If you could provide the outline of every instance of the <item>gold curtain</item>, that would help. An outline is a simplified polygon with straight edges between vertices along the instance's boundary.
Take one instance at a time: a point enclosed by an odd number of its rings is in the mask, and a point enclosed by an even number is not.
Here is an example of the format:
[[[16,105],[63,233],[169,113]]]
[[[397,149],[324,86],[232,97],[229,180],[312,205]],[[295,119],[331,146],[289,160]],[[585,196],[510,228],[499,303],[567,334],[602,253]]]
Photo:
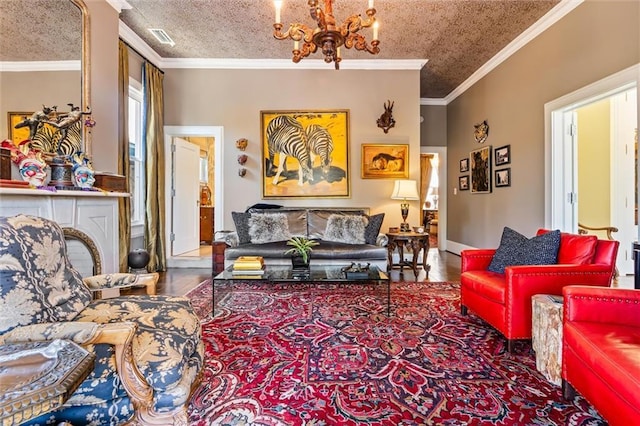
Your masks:
[[[432,170],[431,159],[434,157],[433,154],[421,154],[420,159],[420,169],[421,173],[420,178],[420,209],[423,209],[424,203],[427,195],[432,174]]]
[[[164,142],[163,128],[164,124],[163,73],[152,64],[145,62],[143,69],[144,93],[144,106],[145,110],[143,127],[144,131],[143,139],[145,144],[146,158],[146,182],[145,235],[146,247],[151,259],[147,268],[150,272],[166,270],[166,253],[164,240],[165,236],[165,181],[164,177],[165,159],[163,146]]]
[[[118,84],[118,98],[119,108],[118,131],[118,173],[125,177],[126,188],[130,188],[130,174],[128,124],[129,69],[128,49],[121,39],[119,41]],[[131,199],[128,197],[119,198],[119,213],[119,267],[121,272],[126,272],[128,269],[128,254],[130,250],[131,230]]]

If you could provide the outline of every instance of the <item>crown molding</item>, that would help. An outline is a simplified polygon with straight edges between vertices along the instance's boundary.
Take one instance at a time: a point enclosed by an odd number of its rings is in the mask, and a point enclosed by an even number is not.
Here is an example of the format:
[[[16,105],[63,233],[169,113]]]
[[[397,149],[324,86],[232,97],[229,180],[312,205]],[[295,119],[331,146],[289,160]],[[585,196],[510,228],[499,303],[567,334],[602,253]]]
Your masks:
[[[447,104],[446,100],[443,98],[420,98],[420,105],[435,106],[446,106]]]
[[[0,72],[22,72],[45,71],[81,71],[81,60],[69,60],[67,61],[0,61]]]
[[[124,21],[119,20],[119,37],[133,48],[140,55],[145,59],[152,63],[157,67],[162,68],[163,58],[159,55],[140,37],[123,22]]]
[[[163,68],[224,69],[311,69],[334,70],[333,64],[326,64],[323,60],[303,60],[297,64],[290,60],[286,59],[245,59],[223,58],[163,58],[161,62]],[[340,69],[375,70],[419,70],[429,61],[425,59],[415,59],[413,60],[343,60],[340,64]]]
[[[132,6],[125,0],[106,0],[119,14],[123,10],[133,9],[132,8]]]
[[[562,1],[526,30],[488,61],[448,95],[444,98],[447,104],[451,102],[463,93],[482,78],[547,29],[584,2],[584,0],[562,0]]]

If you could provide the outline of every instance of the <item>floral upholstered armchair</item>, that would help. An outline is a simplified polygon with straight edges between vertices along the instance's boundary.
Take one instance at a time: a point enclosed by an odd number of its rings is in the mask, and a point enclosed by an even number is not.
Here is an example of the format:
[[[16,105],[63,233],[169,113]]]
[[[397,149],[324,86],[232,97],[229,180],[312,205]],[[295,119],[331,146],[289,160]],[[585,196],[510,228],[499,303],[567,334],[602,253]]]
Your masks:
[[[94,287],[101,281],[109,287],[119,287],[136,279],[128,274],[107,275],[85,283],[69,263],[63,231],[55,222],[33,216],[0,217],[0,344],[61,339],[73,340],[95,354],[95,368],[62,407],[33,419],[26,424],[57,424],[63,420],[75,424],[119,424],[127,422],[156,425],[187,424],[187,406],[193,390],[199,382],[203,361],[203,348],[200,325],[188,299],[180,297],[145,295],[93,300],[88,284]]]

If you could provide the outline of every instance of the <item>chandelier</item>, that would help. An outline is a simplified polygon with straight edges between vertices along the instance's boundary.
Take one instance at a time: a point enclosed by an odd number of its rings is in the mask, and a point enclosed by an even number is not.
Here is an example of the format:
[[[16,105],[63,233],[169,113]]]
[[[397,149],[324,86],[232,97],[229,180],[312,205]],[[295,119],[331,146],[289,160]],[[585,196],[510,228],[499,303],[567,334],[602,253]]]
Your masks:
[[[318,0],[308,0],[311,17],[317,22],[317,28],[313,29],[301,23],[293,23],[285,33],[281,31],[283,27],[280,16],[282,0],[274,0],[275,8],[274,38],[281,40],[290,39],[294,41],[293,62],[298,63],[302,59],[321,48],[325,63],[335,62],[335,70],[339,69],[339,62],[341,61],[340,46],[350,49],[354,46],[356,50],[364,50],[372,54],[379,54],[378,25],[375,16],[376,11],[373,5],[374,0],[368,0],[367,17],[364,21],[359,14],[350,15],[341,25],[337,26],[333,11],[333,0],[324,0],[324,11],[318,4]],[[373,39],[369,45],[364,36],[358,33],[363,28],[373,27]]]

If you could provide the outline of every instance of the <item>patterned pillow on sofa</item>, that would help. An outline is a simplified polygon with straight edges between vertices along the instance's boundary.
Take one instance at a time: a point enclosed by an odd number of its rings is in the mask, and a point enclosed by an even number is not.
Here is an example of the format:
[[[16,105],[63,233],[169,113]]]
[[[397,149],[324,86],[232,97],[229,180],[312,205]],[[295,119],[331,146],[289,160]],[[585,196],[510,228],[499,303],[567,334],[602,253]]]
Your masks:
[[[535,265],[556,264],[557,260],[560,243],[560,231],[556,230],[534,237],[530,239],[508,227],[504,227],[500,244],[488,268],[489,271],[500,273],[504,273],[506,266],[527,265]]]

